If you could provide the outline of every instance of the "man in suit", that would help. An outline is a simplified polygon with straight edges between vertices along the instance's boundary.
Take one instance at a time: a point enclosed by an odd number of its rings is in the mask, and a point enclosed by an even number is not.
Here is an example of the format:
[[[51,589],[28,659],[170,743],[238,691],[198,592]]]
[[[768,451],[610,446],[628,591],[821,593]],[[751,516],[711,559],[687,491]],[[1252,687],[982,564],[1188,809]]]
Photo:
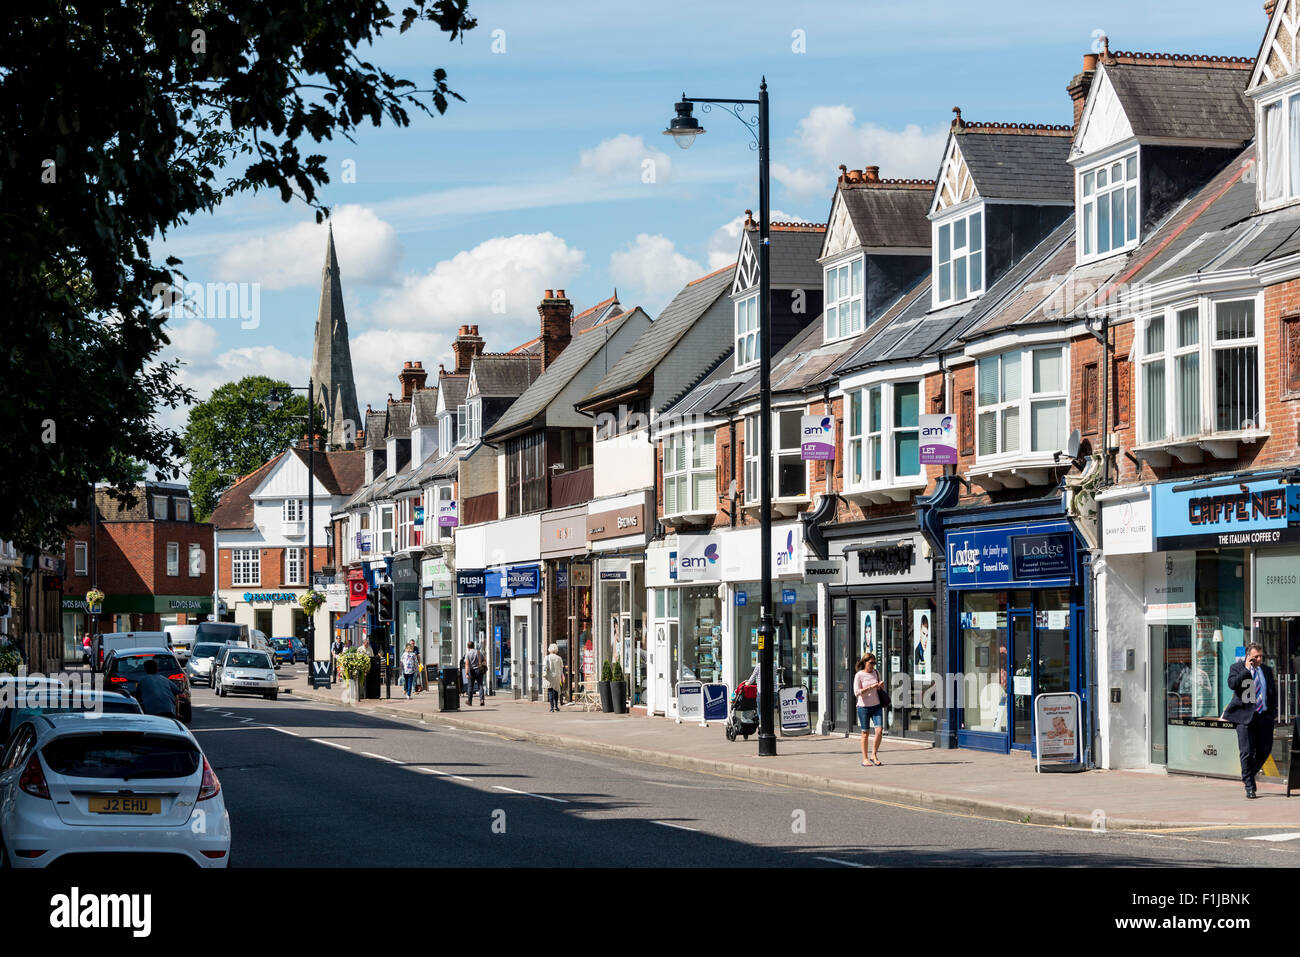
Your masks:
[[[1236,725],[1242,777],[1248,799],[1257,798],[1255,776],[1269,757],[1272,749],[1278,689],[1272,669],[1263,663],[1263,649],[1259,644],[1251,643],[1246,648],[1246,662],[1236,662],[1229,668],[1228,685],[1234,695],[1223,713],[1223,719]]]

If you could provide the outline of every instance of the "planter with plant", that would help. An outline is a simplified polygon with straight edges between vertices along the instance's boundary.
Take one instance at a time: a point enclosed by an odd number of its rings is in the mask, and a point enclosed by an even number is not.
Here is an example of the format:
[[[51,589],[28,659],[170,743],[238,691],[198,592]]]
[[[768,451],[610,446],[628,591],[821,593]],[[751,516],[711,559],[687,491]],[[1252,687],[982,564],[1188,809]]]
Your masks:
[[[605,660],[602,665],[601,676],[598,682],[598,693],[602,711],[606,713],[613,713],[612,691],[613,671],[610,660]]]
[[[340,655],[337,660],[340,676],[343,682],[343,690],[342,699],[344,703],[354,703],[358,701],[360,685],[365,679],[371,665],[371,657],[356,650],[349,650]]]
[[[628,713],[628,692],[626,678],[620,663],[615,661],[612,667],[611,696],[614,713],[623,714]]]
[[[12,645],[6,645],[0,648],[0,674],[18,675],[19,671],[23,665],[23,660],[18,650]]]

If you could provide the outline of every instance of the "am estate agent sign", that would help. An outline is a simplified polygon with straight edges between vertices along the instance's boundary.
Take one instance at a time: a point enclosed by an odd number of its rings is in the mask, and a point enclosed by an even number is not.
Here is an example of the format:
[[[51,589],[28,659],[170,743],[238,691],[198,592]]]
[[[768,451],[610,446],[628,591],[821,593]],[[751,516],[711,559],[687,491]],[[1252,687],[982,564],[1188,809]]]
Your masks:
[[[829,461],[835,459],[835,439],[834,418],[830,416],[806,415],[800,417],[801,429],[801,459],[805,461]]]
[[[957,437],[955,425],[955,416],[949,413],[919,415],[919,460],[921,465],[934,464],[957,464]]]

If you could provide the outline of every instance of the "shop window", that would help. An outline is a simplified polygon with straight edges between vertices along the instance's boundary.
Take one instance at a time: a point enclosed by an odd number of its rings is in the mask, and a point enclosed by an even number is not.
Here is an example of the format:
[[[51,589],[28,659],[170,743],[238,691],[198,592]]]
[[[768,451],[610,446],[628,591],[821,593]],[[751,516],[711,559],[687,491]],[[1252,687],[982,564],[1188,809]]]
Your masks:
[[[849,396],[849,412],[846,435],[848,469],[847,490],[892,487],[909,480],[924,481],[919,459],[920,382],[886,383],[851,392]]]

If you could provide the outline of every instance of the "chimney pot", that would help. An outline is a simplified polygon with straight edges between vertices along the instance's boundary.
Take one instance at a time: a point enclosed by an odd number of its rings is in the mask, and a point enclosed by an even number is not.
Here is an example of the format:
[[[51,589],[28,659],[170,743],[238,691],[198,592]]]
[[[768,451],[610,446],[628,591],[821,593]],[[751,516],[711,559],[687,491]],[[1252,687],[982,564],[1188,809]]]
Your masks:
[[[564,289],[559,289],[556,293],[556,299],[565,299],[566,297]]]
[[[879,165],[871,165],[864,168],[864,177],[867,182],[879,182]]]
[[[554,299],[554,294],[552,289],[545,289],[544,299]]]
[[[1098,54],[1092,53],[1084,54],[1083,61],[1083,71],[1088,72],[1095,71],[1098,61]]]

